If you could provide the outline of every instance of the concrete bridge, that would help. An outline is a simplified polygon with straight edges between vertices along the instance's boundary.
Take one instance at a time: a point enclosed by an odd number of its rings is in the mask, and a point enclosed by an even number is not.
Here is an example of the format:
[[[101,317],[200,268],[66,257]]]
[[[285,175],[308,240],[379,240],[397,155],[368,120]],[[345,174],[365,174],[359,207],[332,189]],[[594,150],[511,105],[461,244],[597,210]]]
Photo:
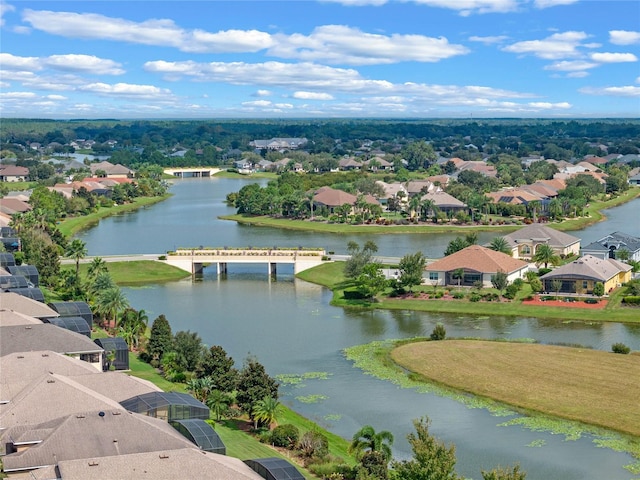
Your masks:
[[[165,262],[193,274],[202,272],[203,268],[208,265],[215,265],[217,274],[226,273],[228,263],[252,264],[261,263],[266,264],[268,274],[275,275],[277,270],[277,264],[293,264],[295,274],[311,268],[323,263],[326,258],[324,249],[297,249],[275,248],[271,249],[247,247],[248,248],[201,248],[193,249],[183,248],[167,253]]]
[[[218,168],[206,167],[186,167],[184,168],[172,168],[164,169],[164,173],[177,177],[184,178],[189,177],[211,177],[222,170]]]

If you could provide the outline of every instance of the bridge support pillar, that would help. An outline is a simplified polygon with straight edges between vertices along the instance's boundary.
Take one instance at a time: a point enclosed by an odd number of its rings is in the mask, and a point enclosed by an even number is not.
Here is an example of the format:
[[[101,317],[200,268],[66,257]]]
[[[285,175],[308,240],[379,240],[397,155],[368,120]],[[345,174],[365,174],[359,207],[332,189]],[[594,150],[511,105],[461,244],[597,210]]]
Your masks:
[[[217,262],[216,265],[216,271],[217,275],[223,274],[227,274],[227,263],[225,262]]]
[[[272,276],[276,276],[277,270],[277,264],[272,262],[269,262],[268,267],[269,265],[269,274]]]

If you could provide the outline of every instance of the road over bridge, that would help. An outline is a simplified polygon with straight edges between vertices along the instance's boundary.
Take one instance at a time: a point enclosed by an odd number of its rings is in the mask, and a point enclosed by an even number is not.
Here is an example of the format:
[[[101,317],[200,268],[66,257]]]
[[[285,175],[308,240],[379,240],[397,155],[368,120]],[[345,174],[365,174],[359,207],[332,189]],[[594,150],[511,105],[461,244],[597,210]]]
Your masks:
[[[206,265],[215,265],[217,274],[227,273],[227,263],[254,264],[264,263],[267,267],[268,274],[275,275],[277,264],[293,264],[295,274],[319,265],[328,259],[323,249],[301,248],[303,249],[279,248],[268,249],[248,247],[246,248],[203,248],[191,249],[185,248],[167,253],[165,263],[182,269],[191,273],[200,273]]]

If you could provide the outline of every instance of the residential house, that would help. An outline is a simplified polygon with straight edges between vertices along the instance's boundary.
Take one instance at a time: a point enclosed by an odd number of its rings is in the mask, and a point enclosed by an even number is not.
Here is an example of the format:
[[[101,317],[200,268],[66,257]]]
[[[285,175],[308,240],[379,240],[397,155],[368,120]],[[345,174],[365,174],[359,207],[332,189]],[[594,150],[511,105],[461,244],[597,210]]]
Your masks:
[[[504,238],[512,250],[512,255],[514,258],[527,259],[531,259],[535,254],[540,245],[549,245],[557,255],[564,257],[580,254],[580,245],[581,239],[572,235],[557,230],[542,224],[531,224],[504,236]]]
[[[84,360],[95,367],[98,372],[102,370],[104,350],[97,345],[84,335],[47,323],[39,325],[17,325],[0,327],[0,350],[3,355],[35,350],[51,350]]]
[[[316,191],[316,193],[313,197],[313,201],[315,208],[324,207],[328,208],[330,213],[335,213],[335,209],[343,205],[347,204],[353,207],[356,203],[358,197],[349,193],[329,187],[322,187]],[[373,204],[380,205],[380,202],[374,197],[370,195],[366,195],[365,198],[368,204]]]
[[[617,254],[620,250],[627,250],[630,260],[640,261],[640,238],[621,232],[614,232],[582,248],[582,255],[591,255],[602,259],[611,258],[616,258]]]
[[[381,186],[384,192],[384,196],[379,199],[380,204],[386,205],[389,199],[394,198],[401,199],[402,203],[406,203],[409,195],[404,184],[399,182],[387,183],[378,179],[375,183]]]
[[[546,292],[579,293],[591,294],[596,283],[601,282],[604,286],[605,293],[609,293],[615,288],[631,280],[631,265],[609,258],[604,259],[589,255],[585,255],[572,262],[559,267],[540,277]],[[561,286],[559,291],[553,282],[560,280]]]
[[[640,166],[629,171],[628,176],[628,183],[631,185],[640,186]]]
[[[361,162],[357,160],[352,157],[347,157],[349,158],[342,158],[339,162],[339,169],[342,170],[360,170],[363,166],[362,162]]]
[[[13,165],[0,165],[0,182],[23,182],[28,180],[29,169],[25,167]]]
[[[406,190],[410,197],[416,195],[432,192],[441,188],[435,186],[435,184],[429,180],[425,179],[419,180],[411,180],[406,182],[405,186]]]
[[[255,148],[277,151],[296,150],[302,147],[308,143],[307,138],[273,138],[269,140],[257,140],[251,141],[249,145]]]
[[[89,165],[90,170],[93,176],[98,174],[96,173],[100,171],[104,172],[107,178],[134,178],[134,171],[120,164],[114,165],[107,161],[100,161],[102,162],[93,163]]]
[[[499,272],[505,272],[510,282],[518,278],[524,278],[526,273],[529,269],[529,264],[523,261],[479,245],[472,245],[425,266],[426,283],[433,285],[458,285],[472,286],[480,281],[484,287],[492,287],[491,278]],[[454,278],[460,269],[463,273],[462,279]]]
[[[467,211],[468,209],[467,205],[444,191],[434,189],[434,190],[423,195],[420,198],[422,202],[427,201],[432,201],[436,210],[438,210],[444,213],[450,213],[454,214],[461,211]]]
[[[28,211],[32,209],[32,207],[29,203],[14,197],[6,196],[0,199],[0,212],[5,213],[11,215],[18,213],[23,213]]]

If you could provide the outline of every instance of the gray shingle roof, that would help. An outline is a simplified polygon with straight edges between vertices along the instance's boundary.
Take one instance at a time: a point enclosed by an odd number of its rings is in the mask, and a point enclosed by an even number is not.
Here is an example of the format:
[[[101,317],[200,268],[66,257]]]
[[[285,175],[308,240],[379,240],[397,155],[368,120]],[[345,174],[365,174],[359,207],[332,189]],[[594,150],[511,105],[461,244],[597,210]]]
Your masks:
[[[109,410],[92,410],[63,417],[37,425],[14,427],[7,430],[3,438],[23,441],[40,442],[21,452],[3,456],[5,471],[16,471],[50,465],[67,460],[84,459],[188,448],[192,448],[193,444],[185,438],[166,422],[142,415],[124,412],[119,408]]]
[[[0,307],[4,310],[11,310],[37,318],[47,318],[60,316],[57,312],[49,307],[45,304],[15,293],[9,292],[2,292],[0,295]]]
[[[202,451],[193,448],[105,457],[93,459],[63,461],[59,463],[59,470],[63,480],[84,480],[91,478],[128,480],[138,480],[143,477],[152,479],[209,478],[219,480],[263,480],[263,478],[239,459]]]
[[[631,266],[621,262],[611,259],[603,259],[590,255],[586,255],[576,260],[555,269],[541,277],[542,280],[564,277],[569,277],[576,278],[576,277],[593,279],[599,281],[605,282],[621,272],[632,270]]]
[[[24,352],[48,350],[66,354],[95,353],[104,351],[101,348],[84,335],[50,324],[30,325],[0,327],[0,355],[2,356],[18,352]]]
[[[552,247],[567,247],[576,243],[580,242],[580,238],[568,234],[540,224],[531,224],[509,234],[504,236],[512,247],[524,241],[529,242],[532,240],[545,240],[548,245]]]
[[[614,232],[582,248],[585,251],[607,251],[610,246],[614,245],[617,250],[626,249],[632,254],[640,249],[640,238],[621,232]]]

